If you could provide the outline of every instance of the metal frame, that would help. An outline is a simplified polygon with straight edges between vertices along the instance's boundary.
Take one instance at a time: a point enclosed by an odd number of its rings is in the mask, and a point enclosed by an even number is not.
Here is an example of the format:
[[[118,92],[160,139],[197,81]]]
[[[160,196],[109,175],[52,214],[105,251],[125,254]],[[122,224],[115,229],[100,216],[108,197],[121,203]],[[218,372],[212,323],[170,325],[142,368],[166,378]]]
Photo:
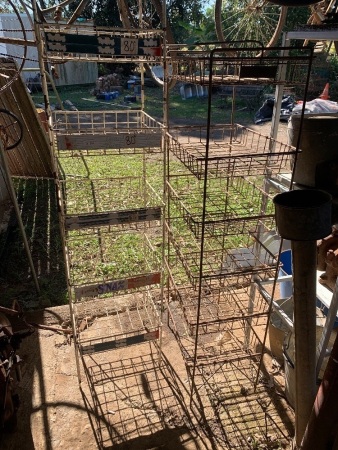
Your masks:
[[[265,244],[266,239],[275,228],[274,218],[269,204],[276,179],[281,175],[289,174],[289,189],[292,185],[292,173],[299,149],[277,141],[276,134],[266,136],[236,124],[233,109],[230,123],[223,126],[214,126],[211,119],[212,90],[214,86],[261,85],[268,84],[280,87],[281,91],[289,84],[303,89],[305,99],[312,59],[312,50],[307,48],[299,50],[298,56],[291,52],[291,48],[260,49],[257,44],[235,43],[224,46],[214,43],[197,45],[193,50],[181,49],[177,46],[168,46],[168,54],[172,56],[173,71],[171,77],[176,80],[208,86],[208,114],[205,127],[175,129],[170,127],[167,136],[168,149],[196,178],[195,186],[190,180],[191,174],[178,175],[168,159],[168,169],[167,192],[169,205],[167,215],[167,229],[169,245],[167,266],[170,276],[171,288],[174,292],[169,299],[169,321],[184,348],[186,341],[186,331],[179,332],[180,322],[186,322],[189,335],[189,352],[183,350],[191,376],[191,399],[204,384],[197,386],[209,363],[201,363],[205,336],[211,330],[226,334],[231,326],[244,332],[239,340],[243,355],[214,355],[213,362],[208,368],[209,374],[221,370],[230,358],[234,368],[243,359],[252,357],[251,339],[256,335],[255,326],[258,319],[264,322],[266,331],[261,342],[261,349],[249,377],[252,381],[256,378],[256,390],[272,306],[256,289],[254,279],[278,279],[279,251],[272,254]],[[241,195],[235,196],[236,187],[250,182],[250,177],[256,180],[251,184],[256,187],[260,202],[257,206],[254,196],[252,210],[243,208]],[[224,323],[218,308],[221,295],[232,299]],[[236,309],[238,293],[242,289],[241,314]],[[175,304],[171,308],[172,298],[179,301],[180,307]],[[187,287],[182,294],[180,286],[185,283]],[[275,280],[271,298],[275,295]],[[226,208],[232,200],[233,208]],[[173,269],[181,264],[182,270]],[[256,58],[260,50],[263,56]],[[185,222],[187,232],[182,231]],[[211,314],[212,304],[215,312]],[[229,341],[234,342],[233,336]]]
[[[80,358],[86,355],[149,341],[161,341],[161,320],[157,303],[162,311],[163,270],[162,255],[163,199],[148,182],[147,154],[162,153],[163,126],[143,111],[50,111],[47,84],[43,76],[42,83],[49,126],[50,147],[53,158],[59,203],[61,232],[63,239],[70,306],[76,353],[76,359],[79,382],[81,378]],[[39,23],[37,16],[37,8],[34,0],[35,23],[41,71],[46,61],[63,62],[70,60],[129,63],[161,63],[164,31],[158,30],[103,28],[54,23]],[[111,174],[109,167],[113,167],[113,160],[126,158],[126,168],[130,157],[138,158],[140,173]],[[101,158],[105,169],[105,176],[95,173],[91,166],[91,158]],[[82,162],[84,169],[83,176],[68,170],[67,165],[71,160]],[[76,254],[87,255],[87,264],[84,272],[77,269]],[[118,242],[123,242],[122,255],[118,253]],[[127,306],[121,306],[121,297],[125,301]]]

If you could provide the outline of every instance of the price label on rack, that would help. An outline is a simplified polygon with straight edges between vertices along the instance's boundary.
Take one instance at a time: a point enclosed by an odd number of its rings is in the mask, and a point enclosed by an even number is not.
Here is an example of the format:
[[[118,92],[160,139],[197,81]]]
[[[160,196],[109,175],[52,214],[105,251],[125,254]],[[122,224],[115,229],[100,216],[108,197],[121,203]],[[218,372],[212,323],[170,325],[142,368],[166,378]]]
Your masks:
[[[138,53],[138,39],[132,38],[121,38],[121,54],[126,55],[137,55]]]

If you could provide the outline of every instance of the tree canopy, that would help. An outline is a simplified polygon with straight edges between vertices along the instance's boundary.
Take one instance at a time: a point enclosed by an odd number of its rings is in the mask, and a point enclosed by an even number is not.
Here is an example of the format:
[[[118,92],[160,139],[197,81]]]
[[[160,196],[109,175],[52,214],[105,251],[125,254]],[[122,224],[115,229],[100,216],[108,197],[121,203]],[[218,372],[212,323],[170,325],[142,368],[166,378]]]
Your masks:
[[[214,18],[213,3],[202,1],[204,0],[166,0],[167,16],[174,35],[175,42],[180,43],[191,43],[195,41],[211,41],[216,40]],[[138,0],[90,0],[82,13],[82,17],[88,19],[93,19],[96,25],[101,26],[106,26],[119,27],[123,26],[118,5],[118,1],[123,1],[127,7],[129,11],[135,11],[134,16],[138,22]],[[286,24],[284,30],[291,30],[301,24],[305,24],[310,14],[308,7],[289,7],[288,11]],[[160,19],[158,7],[162,5],[162,0],[142,0],[144,16],[151,24],[154,28],[160,26]],[[75,0],[65,7],[63,13],[65,17],[70,17],[81,2],[81,0]],[[57,0],[38,0],[41,8],[45,8],[60,2]],[[5,12],[7,3],[5,0],[0,0],[0,11]],[[249,3],[249,0],[236,0],[245,3]],[[226,1],[224,7],[226,12]]]
[[[166,5],[167,11],[167,16],[174,34],[176,42],[183,42],[189,33],[184,25],[187,24],[199,29],[205,18],[203,8],[204,4],[203,0],[168,0]],[[117,0],[91,0],[82,13],[81,16],[87,19],[93,19],[96,25],[103,26],[121,27],[122,24]],[[157,2],[153,0],[143,0],[142,5],[145,17],[151,17],[153,27],[159,26],[160,20],[156,5],[161,4],[161,0]],[[74,0],[70,5],[65,7],[63,13],[64,17],[70,17],[80,3],[80,0]],[[130,11],[135,11],[135,18],[138,14],[138,0],[123,0]],[[53,0],[38,0],[43,9],[57,3]]]

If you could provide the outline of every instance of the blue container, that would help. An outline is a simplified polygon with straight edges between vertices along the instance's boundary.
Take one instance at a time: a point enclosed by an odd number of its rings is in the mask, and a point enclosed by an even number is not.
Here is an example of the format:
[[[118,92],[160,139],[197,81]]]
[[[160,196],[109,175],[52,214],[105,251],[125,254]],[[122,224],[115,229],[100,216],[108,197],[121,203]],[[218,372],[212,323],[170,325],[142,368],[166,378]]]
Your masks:
[[[282,269],[286,274],[291,275],[292,275],[293,272],[292,267],[292,253],[290,248],[289,250],[281,251],[280,261],[283,265]]]
[[[101,94],[98,95],[97,98],[103,99],[107,101],[113,100],[119,96],[119,92],[117,91],[111,91],[113,92],[108,92]]]
[[[292,253],[290,249],[285,251],[281,252],[280,259],[280,261],[283,265],[279,272],[279,276],[292,275],[293,271],[292,270]],[[288,298],[292,296],[293,290],[292,280],[288,281],[284,281],[280,282],[280,290],[281,298]]]

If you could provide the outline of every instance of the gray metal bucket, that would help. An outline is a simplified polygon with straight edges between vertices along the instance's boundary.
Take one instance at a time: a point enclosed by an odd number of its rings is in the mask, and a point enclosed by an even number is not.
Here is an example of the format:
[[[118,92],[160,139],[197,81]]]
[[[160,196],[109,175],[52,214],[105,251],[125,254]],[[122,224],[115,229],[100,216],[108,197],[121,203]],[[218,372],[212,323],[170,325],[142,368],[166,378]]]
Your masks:
[[[327,161],[338,159],[337,145],[338,131],[338,115],[331,115],[305,114],[303,119],[299,149],[303,151],[298,155],[295,169],[294,182],[311,187],[321,187],[316,185],[316,168],[318,164]],[[288,143],[296,147],[299,134],[301,121],[301,116],[294,114],[289,119],[287,132],[288,136]]]
[[[332,197],[327,192],[315,189],[307,189],[305,190],[299,190],[291,191],[276,195],[273,200],[275,205],[276,223],[280,235],[285,239],[300,241],[307,241],[320,239],[326,237],[331,233]]]

